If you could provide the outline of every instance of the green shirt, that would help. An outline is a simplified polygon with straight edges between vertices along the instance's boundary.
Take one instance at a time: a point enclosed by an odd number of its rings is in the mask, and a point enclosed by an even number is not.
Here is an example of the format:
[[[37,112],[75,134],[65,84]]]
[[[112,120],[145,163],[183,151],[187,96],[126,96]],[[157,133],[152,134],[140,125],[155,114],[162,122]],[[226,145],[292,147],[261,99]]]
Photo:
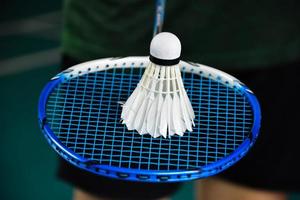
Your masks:
[[[182,45],[182,60],[197,62],[219,68],[235,68],[239,67],[250,68],[275,65],[300,60],[300,0],[264,0],[260,1],[242,0],[237,1],[221,0],[167,0],[165,18],[163,30],[174,33],[180,38]],[[155,7],[155,0],[79,0],[65,0],[64,10],[63,52],[79,60],[87,60],[105,57],[122,56],[141,56],[149,54],[149,47],[152,36]]]

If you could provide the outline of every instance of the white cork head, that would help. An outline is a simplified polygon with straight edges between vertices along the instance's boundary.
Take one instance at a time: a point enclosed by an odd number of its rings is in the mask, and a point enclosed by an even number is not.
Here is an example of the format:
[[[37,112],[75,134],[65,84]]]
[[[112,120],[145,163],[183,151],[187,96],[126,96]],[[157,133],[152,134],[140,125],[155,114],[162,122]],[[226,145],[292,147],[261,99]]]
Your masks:
[[[180,41],[177,36],[171,33],[167,32],[162,32],[153,37],[150,46],[150,55],[156,58],[164,60],[172,60],[177,59],[180,57],[181,51],[181,45]]]

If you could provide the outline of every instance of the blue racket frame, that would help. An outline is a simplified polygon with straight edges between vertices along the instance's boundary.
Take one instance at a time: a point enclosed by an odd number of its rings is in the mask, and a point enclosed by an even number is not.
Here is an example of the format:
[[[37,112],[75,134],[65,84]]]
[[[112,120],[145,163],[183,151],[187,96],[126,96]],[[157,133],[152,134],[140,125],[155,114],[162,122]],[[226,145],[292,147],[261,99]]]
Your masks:
[[[235,86],[239,88],[239,90],[243,92],[249,101],[253,112],[253,124],[251,133],[249,138],[245,139],[241,145],[231,154],[215,162],[195,170],[182,171],[176,170],[171,171],[145,170],[138,170],[121,167],[117,167],[99,164],[91,160],[89,160],[80,156],[62,144],[51,129],[46,119],[46,105],[49,96],[55,87],[65,80],[64,73],[61,73],[50,81],[45,87],[41,93],[38,108],[38,115],[40,126],[45,137],[53,149],[67,161],[80,168],[95,174],[112,178],[134,181],[153,182],[172,182],[185,181],[208,177],[216,174],[226,169],[241,159],[248,151],[255,141],[259,133],[261,117],[261,110],[257,99],[253,93],[244,85],[239,82],[235,82]]]

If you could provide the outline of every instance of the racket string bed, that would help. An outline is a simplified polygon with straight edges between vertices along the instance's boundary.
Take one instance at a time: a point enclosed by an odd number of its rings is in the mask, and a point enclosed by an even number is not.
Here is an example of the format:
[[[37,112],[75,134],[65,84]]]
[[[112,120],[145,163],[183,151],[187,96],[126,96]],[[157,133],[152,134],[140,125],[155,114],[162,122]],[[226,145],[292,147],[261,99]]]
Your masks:
[[[142,170],[179,170],[196,169],[214,162],[230,154],[248,137],[252,127],[253,119],[251,107],[244,96],[240,93],[238,88],[230,89],[230,85],[225,85],[195,73],[182,72],[185,87],[195,111],[195,126],[192,132],[186,132],[183,137],[175,136],[168,138],[153,138],[148,135],[140,135],[134,131],[128,131],[119,121],[122,108],[120,102],[124,102],[139,82],[145,68],[118,69],[116,68],[87,74],[70,79],[57,86],[49,97],[46,109],[48,123],[55,134],[64,145],[82,157],[96,161],[100,164]]]

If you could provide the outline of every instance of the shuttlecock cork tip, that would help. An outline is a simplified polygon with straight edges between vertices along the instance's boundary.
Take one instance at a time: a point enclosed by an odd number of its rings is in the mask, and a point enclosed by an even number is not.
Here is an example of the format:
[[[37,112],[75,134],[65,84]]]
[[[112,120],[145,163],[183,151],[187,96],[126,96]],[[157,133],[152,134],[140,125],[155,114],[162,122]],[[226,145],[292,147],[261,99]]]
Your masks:
[[[171,33],[167,32],[163,32],[158,34],[152,39],[150,46],[150,60],[154,63],[160,65],[174,65],[179,63],[181,51],[181,45],[180,41],[177,36]]]

